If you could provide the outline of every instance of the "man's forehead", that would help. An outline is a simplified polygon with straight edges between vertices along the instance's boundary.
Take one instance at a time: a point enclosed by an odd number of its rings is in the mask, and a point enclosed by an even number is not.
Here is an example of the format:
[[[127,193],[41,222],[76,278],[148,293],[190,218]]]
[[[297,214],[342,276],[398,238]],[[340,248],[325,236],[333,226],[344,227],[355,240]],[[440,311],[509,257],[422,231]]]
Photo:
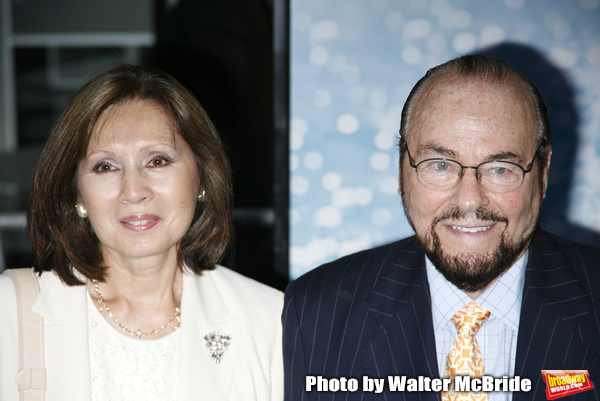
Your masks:
[[[445,98],[460,97],[467,93],[471,96],[474,96],[504,99],[513,99],[529,106],[533,106],[531,95],[523,83],[515,80],[508,80],[499,82],[481,77],[460,77],[449,74],[444,74],[441,76],[436,76],[430,79],[424,86],[421,92],[417,97],[415,103],[422,107],[441,98]]]
[[[439,96],[459,95],[474,88],[485,89],[480,93],[492,97],[512,98],[529,107],[535,110],[535,103],[532,92],[525,78],[520,75],[516,72],[513,74],[509,73],[500,76],[493,74],[482,74],[462,75],[451,68],[437,73],[424,84],[422,92],[425,101],[428,94]]]
[[[426,86],[414,105],[408,127],[408,142],[412,144],[411,152],[415,155],[434,154],[456,159],[462,153],[477,149],[483,158],[506,154],[520,155],[519,148],[528,153],[527,149],[534,145],[537,137],[537,121],[531,96],[527,90],[516,85],[503,85],[477,78],[465,79],[457,79],[453,76],[441,79],[437,78]]]
[[[479,78],[463,78],[459,79],[455,77],[440,78],[434,77],[431,81],[427,82],[425,86],[416,97],[413,104],[410,118],[412,122],[421,118],[431,118],[439,114],[451,112],[456,116],[460,116],[466,120],[483,121],[501,117],[509,120],[517,116],[536,124],[534,101],[528,89],[519,83],[502,83],[492,82]],[[509,109],[512,113],[506,113]]]
[[[418,145],[414,151],[416,157],[422,156],[443,157],[458,160],[462,159],[466,156],[473,156],[474,149],[467,147],[467,152],[459,146],[455,147],[450,144],[444,144],[433,141],[429,141]],[[521,162],[525,162],[528,156],[522,152],[529,148],[519,149],[515,149],[514,146],[498,144],[484,149],[478,149],[478,160],[481,162],[499,160],[503,160]]]

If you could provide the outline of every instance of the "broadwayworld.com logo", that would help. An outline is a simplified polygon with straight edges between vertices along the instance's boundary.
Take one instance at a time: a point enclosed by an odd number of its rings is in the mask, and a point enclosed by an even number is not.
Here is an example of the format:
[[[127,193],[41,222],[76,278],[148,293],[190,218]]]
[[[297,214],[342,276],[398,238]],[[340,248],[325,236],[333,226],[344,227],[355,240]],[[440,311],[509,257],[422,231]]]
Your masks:
[[[551,400],[595,388],[589,378],[588,370],[542,370],[543,378],[547,385],[546,390],[547,399]]]

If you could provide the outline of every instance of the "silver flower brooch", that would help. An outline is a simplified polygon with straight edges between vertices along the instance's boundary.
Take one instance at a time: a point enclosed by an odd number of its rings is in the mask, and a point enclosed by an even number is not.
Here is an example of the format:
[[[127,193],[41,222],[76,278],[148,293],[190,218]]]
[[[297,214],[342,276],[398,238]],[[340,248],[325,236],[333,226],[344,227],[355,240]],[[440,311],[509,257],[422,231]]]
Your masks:
[[[225,352],[230,347],[231,336],[222,332],[212,332],[204,336],[206,342],[205,344],[208,352],[208,356],[217,364],[219,364],[224,356]]]

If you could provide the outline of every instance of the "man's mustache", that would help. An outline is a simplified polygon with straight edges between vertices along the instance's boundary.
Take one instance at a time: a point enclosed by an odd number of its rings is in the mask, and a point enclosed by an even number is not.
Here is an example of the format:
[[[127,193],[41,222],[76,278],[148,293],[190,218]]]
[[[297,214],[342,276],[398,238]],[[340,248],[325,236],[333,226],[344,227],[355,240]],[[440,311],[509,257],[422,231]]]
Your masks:
[[[483,221],[497,222],[501,222],[508,223],[508,219],[504,216],[498,214],[485,208],[480,208],[473,212],[465,212],[461,210],[457,207],[456,207],[446,212],[445,212],[438,216],[433,220],[432,227],[435,227],[438,223],[449,219],[456,220],[460,220],[467,219],[470,214],[474,214],[477,219]]]

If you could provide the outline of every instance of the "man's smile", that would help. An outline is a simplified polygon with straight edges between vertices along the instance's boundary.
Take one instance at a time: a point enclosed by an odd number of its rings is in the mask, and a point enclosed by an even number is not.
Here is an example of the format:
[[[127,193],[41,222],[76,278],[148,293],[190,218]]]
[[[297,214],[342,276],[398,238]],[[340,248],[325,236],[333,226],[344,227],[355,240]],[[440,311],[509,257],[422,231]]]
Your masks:
[[[455,230],[456,230],[469,233],[475,233],[488,230],[493,226],[473,227],[468,227],[458,226],[452,225],[451,227]]]

